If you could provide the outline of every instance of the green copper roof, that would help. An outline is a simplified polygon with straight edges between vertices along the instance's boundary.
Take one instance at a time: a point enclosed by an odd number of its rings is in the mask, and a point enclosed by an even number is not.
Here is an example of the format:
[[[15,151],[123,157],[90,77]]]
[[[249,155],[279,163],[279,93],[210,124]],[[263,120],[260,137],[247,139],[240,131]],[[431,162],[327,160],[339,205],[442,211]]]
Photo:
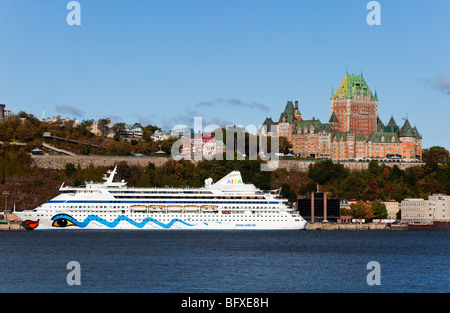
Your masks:
[[[418,131],[416,127],[416,125],[413,130],[413,132],[417,135],[415,136],[419,139],[423,139],[419,132]]]
[[[377,117],[377,131],[379,132],[383,132],[385,130],[385,126],[379,117]]]
[[[294,109],[295,111],[294,105],[292,101],[288,101],[285,108],[284,112],[280,115],[279,123],[283,122],[283,118],[285,118],[286,122],[291,123],[293,123],[294,117]]]
[[[397,126],[397,125],[393,117],[394,116],[392,116],[388,124],[388,126],[398,127]]]
[[[333,133],[333,137],[332,141],[345,141],[347,140],[347,136],[350,135],[348,132],[341,132],[337,131]]]
[[[296,126],[294,130],[294,134],[298,134],[305,133],[305,128],[307,133],[311,132],[311,128],[313,127],[314,134],[315,133],[317,133],[325,131],[326,132],[331,133],[331,124],[324,124],[319,121],[321,120],[304,120],[300,122],[296,120]]]
[[[361,132],[356,136],[355,141],[365,141],[367,142],[369,138],[370,137],[364,136],[363,132]]]
[[[399,132],[399,136],[402,137],[415,137],[415,135],[413,131],[413,129],[410,124],[407,118],[404,124],[400,130]]]
[[[267,126],[272,125],[277,125],[277,123],[273,122],[272,118],[268,117],[267,116],[263,124],[264,125],[269,125]]]
[[[404,124],[401,128],[398,133],[399,135],[399,137],[413,137],[418,139],[422,139],[422,137],[418,131],[416,127],[412,128],[407,118]]]
[[[370,136],[368,140],[372,142],[383,142],[396,143],[400,143],[399,137],[397,133],[398,132],[375,132]]]
[[[387,126],[387,127],[389,130],[387,131],[396,132],[400,129],[399,128],[396,123],[393,117],[394,116],[392,116]]]
[[[370,95],[372,100],[378,100],[375,92],[375,95],[373,95],[369,87],[364,79],[362,75],[352,75],[346,74],[346,75],[340,86],[334,95],[331,96],[331,100],[339,96],[341,90],[344,98],[352,98],[356,95]]]

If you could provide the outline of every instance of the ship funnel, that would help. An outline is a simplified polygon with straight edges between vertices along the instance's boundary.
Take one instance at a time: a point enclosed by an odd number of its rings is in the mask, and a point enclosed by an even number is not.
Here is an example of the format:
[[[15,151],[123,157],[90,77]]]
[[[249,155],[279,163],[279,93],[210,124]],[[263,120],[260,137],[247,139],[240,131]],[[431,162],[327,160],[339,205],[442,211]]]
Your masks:
[[[234,171],[224,177],[216,183],[213,185],[222,185],[229,186],[242,185],[244,184],[242,179],[241,174],[239,171]]]

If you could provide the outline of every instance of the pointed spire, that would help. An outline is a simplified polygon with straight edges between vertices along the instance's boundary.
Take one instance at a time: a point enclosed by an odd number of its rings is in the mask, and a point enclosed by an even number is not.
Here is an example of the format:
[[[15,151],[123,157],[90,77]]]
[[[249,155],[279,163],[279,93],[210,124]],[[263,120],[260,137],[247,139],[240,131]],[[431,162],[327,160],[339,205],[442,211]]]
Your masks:
[[[399,136],[402,137],[413,137],[412,130],[413,130],[407,118],[406,119],[404,125],[402,127],[399,132]]]
[[[398,127],[397,126],[397,125],[393,117],[393,115],[392,115],[390,120],[388,124],[388,126]]]
[[[396,132],[400,129],[399,128],[395,121],[393,117],[393,115],[392,115],[390,120],[387,126],[388,126],[389,130],[392,132]]]
[[[340,122],[339,121],[334,111],[333,112],[330,118],[329,123],[335,122],[336,123]]]

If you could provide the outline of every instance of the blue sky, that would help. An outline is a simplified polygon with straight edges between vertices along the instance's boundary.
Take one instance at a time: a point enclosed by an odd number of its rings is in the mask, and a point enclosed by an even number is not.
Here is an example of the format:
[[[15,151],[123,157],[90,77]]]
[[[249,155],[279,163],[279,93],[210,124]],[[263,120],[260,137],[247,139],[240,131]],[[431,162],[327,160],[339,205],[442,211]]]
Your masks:
[[[223,126],[227,124],[260,125],[268,115],[277,120],[287,101],[299,100],[302,116],[306,119],[317,118],[324,122],[329,120],[331,89],[339,86],[348,68],[349,74],[363,74],[372,91],[376,89],[379,99],[379,116],[386,124],[393,115],[399,125],[406,115],[423,135],[425,148],[437,145],[450,149],[449,123],[450,109],[450,0],[377,1],[381,4],[381,26],[369,26],[366,22],[368,0],[322,1],[282,0],[278,1],[252,0],[127,1],[81,0],[81,26],[69,26],[66,22],[68,0],[0,0],[0,101],[15,112],[26,111],[40,118],[44,108],[46,116],[62,116],[81,120],[109,117],[115,122],[153,124],[168,130],[177,124],[192,126],[194,116],[203,117],[203,126],[214,123]]]

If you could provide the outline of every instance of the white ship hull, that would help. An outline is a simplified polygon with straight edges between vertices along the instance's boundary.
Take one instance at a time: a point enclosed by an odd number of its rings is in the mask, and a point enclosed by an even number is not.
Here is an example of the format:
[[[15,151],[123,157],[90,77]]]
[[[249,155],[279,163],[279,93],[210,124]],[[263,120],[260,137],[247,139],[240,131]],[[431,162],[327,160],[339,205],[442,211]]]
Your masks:
[[[284,204],[286,200],[280,199],[272,194],[264,193],[252,185],[241,183],[240,172],[233,172],[214,185],[207,180],[205,188],[192,189],[144,188],[127,188],[124,183],[113,183],[112,178],[116,172],[115,168],[105,184],[88,184],[79,188],[61,187],[61,194],[55,198],[32,211],[15,212],[27,228],[35,230],[299,230],[305,228],[306,222],[298,213]]]
[[[97,215],[90,215],[83,218],[74,219],[70,214],[58,214],[52,217],[35,216],[38,214],[17,212],[15,213],[22,221],[38,221],[38,225],[32,229],[37,230],[122,230],[221,230],[299,230],[304,229],[306,225],[306,221],[268,221],[261,218],[247,219],[240,221],[232,218],[216,219],[212,220],[208,219],[199,220],[194,218],[187,218],[172,216],[169,214],[164,216],[130,217],[123,215],[113,218],[101,217]],[[55,227],[55,221],[63,219],[68,221],[69,226],[63,227]]]

